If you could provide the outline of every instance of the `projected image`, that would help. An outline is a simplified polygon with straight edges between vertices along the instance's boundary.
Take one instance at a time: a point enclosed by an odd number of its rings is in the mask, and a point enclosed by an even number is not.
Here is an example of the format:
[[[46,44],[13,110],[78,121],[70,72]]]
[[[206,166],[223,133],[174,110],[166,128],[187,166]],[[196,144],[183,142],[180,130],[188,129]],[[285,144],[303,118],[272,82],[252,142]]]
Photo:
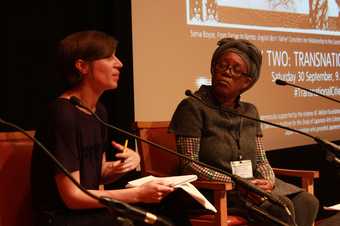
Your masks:
[[[206,85],[211,85],[211,81],[210,76],[209,76],[201,75],[203,76],[198,76],[195,80],[196,89],[198,89],[201,87],[199,86]]]
[[[211,85],[211,56],[217,45],[218,40],[225,38],[247,39],[256,45],[262,52],[261,77],[254,87],[242,96],[243,101],[255,104],[258,108],[261,119],[292,128],[320,137],[331,140],[340,140],[340,107],[334,102],[295,87],[279,86],[274,83],[277,79],[312,90],[325,96],[340,100],[340,21],[339,12],[340,0],[183,0],[181,1],[138,1],[132,1],[133,52],[135,119],[141,121],[166,121],[170,119],[179,102],[185,97],[185,90],[195,91],[202,85]],[[314,142],[306,138],[263,123],[262,130],[265,137],[265,145],[268,150],[310,144]]]
[[[264,30],[270,30],[294,32],[309,33],[314,33],[340,35],[340,0],[254,0],[250,1],[246,0],[187,0],[187,24],[192,25],[211,26],[231,28],[238,28]]]
[[[309,6],[309,1],[307,0],[257,0],[253,1],[243,0],[218,0],[217,2],[219,6],[224,7],[234,7],[250,9],[262,10],[273,11],[282,12],[299,13],[308,14]]]

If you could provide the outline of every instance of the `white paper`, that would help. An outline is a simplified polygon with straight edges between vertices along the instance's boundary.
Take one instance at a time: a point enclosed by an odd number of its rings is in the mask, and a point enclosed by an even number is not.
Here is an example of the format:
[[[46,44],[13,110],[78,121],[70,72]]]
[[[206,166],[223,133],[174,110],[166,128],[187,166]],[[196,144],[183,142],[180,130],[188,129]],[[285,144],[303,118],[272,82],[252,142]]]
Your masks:
[[[125,186],[128,187],[136,187],[153,180],[157,180],[160,179],[165,181],[171,184],[175,187],[179,187],[177,186],[184,183],[191,182],[197,180],[197,175],[184,175],[178,176],[160,177],[156,177],[151,175],[149,176],[144,177],[128,182],[129,183]]]
[[[327,210],[333,210],[340,211],[340,203],[338,204],[337,204],[330,206],[326,207],[325,205],[324,209]]]
[[[179,176],[161,177],[156,177],[152,175],[148,176],[131,181],[125,186],[128,187],[136,187],[153,180],[156,180],[161,179],[166,181],[173,185],[174,187],[183,189],[185,191],[189,194],[198,202],[206,208],[216,213],[217,211],[215,207],[203,196],[197,188],[190,183],[191,182],[197,180],[197,175],[183,175]]]
[[[217,211],[215,207],[201,194],[197,188],[190,183],[185,183],[178,186],[181,188],[193,197],[193,198],[207,209],[212,211],[216,213]]]

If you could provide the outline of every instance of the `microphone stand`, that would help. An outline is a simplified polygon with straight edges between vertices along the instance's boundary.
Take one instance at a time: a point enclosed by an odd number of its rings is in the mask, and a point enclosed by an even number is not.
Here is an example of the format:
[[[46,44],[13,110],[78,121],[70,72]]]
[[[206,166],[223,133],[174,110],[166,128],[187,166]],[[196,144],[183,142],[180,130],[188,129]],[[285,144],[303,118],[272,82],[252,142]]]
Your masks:
[[[330,149],[336,152],[340,152],[340,146],[337,145],[329,141],[323,139],[319,137],[316,137],[302,131],[291,128],[277,124],[259,119],[253,118],[249,116],[239,113],[232,111],[233,110],[222,109],[216,108],[218,107],[211,106],[204,102],[201,98],[194,94],[189,90],[188,90],[184,93],[188,96],[190,96],[194,98],[210,108],[221,111],[227,112],[250,120],[255,121],[266,124],[276,127],[294,132],[308,137],[311,138],[317,142],[317,143],[327,147],[328,151]]]
[[[308,136],[312,138],[319,144],[323,147],[324,147],[329,151],[331,151],[331,153],[327,153],[326,160],[330,162],[334,162],[337,166],[340,166],[340,160],[334,152],[340,152],[340,147],[337,145],[329,141],[325,140],[322,139],[318,137],[314,137],[300,131],[296,131],[292,130],[293,131]],[[278,85],[284,86],[286,85],[301,89],[314,94],[328,99],[329,100],[339,103],[340,103],[340,101],[338,100],[319,93],[309,89],[293,84],[287,82],[283,80],[278,79],[274,82]]]
[[[286,85],[301,89],[314,94],[328,99],[332,101],[334,101],[338,103],[340,103],[340,101],[338,100],[327,96],[314,91],[297,85],[289,83],[285,81],[278,79],[274,81],[277,85],[281,85],[282,86]]]
[[[202,166],[216,171],[220,173],[224,174],[231,178],[236,184],[241,186],[249,190],[262,197],[266,198],[273,203],[277,204],[285,209],[288,215],[292,216],[291,212],[285,204],[280,200],[271,194],[265,191],[260,189],[239,176],[235,175],[221,169],[193,159],[183,154],[177,152],[164,146],[142,138],[138,136],[108,123],[101,119],[97,114],[87,107],[82,104],[80,100],[77,97],[73,96],[70,98],[70,102],[74,105],[84,109],[92,114],[99,122],[108,127],[128,136],[138,140],[146,143],[162,150],[163,150],[187,160]],[[288,224],[272,216],[271,215],[271,219],[275,221],[279,225],[288,226]]]
[[[255,212],[255,215],[263,216],[264,217],[272,223],[278,224],[278,219],[269,214],[257,206],[242,197],[240,197],[244,204],[245,204],[245,208],[251,209],[254,214]],[[281,221],[279,224],[289,225],[290,224]],[[294,223],[291,224],[295,225]]]
[[[112,199],[111,197],[103,196],[99,197],[90,192],[81,185],[59,161],[54,156],[40,141],[32,136],[20,127],[10,122],[4,120],[0,117],[0,123],[6,125],[19,131],[39,146],[50,159],[52,160],[59,170],[61,170],[65,176],[72,181],[73,184],[83,192],[90,197],[96,200],[107,208],[116,212],[125,217],[130,217],[134,219],[134,220],[143,221],[148,224],[153,224],[157,221],[161,222],[163,226],[174,226],[166,220],[161,218],[160,217],[147,212],[139,208],[134,207],[126,203],[116,200]],[[144,220],[141,218],[145,217],[140,215],[147,215]]]
[[[230,113],[234,115],[246,118],[251,120],[260,122],[265,123],[270,125],[279,127],[284,129],[296,131],[294,130],[284,126],[273,124],[275,123],[268,122],[250,117],[243,114],[238,113],[231,110],[224,109],[220,109],[210,105],[204,101],[199,97],[191,92],[190,90],[186,90],[185,93],[186,96],[188,96],[192,97],[197,100],[204,105],[209,107],[209,108]],[[278,203],[274,201],[273,202],[278,204],[284,208],[288,215],[292,218],[292,215],[289,209],[288,208],[283,202],[279,201],[279,203]],[[312,136],[303,132],[295,130],[297,131],[295,132],[301,133],[307,136],[312,137]],[[247,206],[251,207],[254,205],[249,205]],[[266,192],[266,193],[270,194],[271,193]],[[235,174],[234,176],[236,176]],[[267,197],[266,195],[265,197]],[[258,210],[257,212],[259,212]],[[294,220],[293,221],[294,223]]]

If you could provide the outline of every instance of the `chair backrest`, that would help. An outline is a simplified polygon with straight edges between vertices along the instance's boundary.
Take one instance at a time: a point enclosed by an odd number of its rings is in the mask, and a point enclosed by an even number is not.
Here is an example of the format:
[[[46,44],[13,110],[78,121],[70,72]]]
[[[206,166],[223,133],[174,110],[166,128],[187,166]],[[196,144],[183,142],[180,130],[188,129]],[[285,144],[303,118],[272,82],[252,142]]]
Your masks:
[[[17,132],[1,132],[0,135],[0,210],[0,226],[32,226],[32,212],[31,197],[30,174],[33,143],[30,139],[21,133]],[[29,134],[33,135],[34,131],[30,131]]]
[[[151,174],[160,176],[179,175],[179,163],[180,159],[175,155],[160,149],[145,142],[137,141],[138,150],[141,157],[141,167],[143,175],[147,175]],[[165,147],[175,151],[176,147],[175,135],[168,132],[169,121],[159,121],[155,122],[136,122],[135,125],[137,135],[144,139],[148,140]]]
[[[220,226],[233,225],[233,226],[246,224],[244,220],[239,217],[231,216],[227,216],[227,211],[226,190],[231,188],[231,184],[209,182],[205,183],[202,181],[198,181],[194,183],[198,188],[211,189],[214,193],[214,204],[218,212],[215,214],[206,213],[202,214],[193,214],[190,219],[193,226]],[[159,148],[137,139],[138,151],[141,157],[141,167],[143,175],[171,176],[180,174],[179,170],[180,158]],[[135,126],[137,135],[142,138],[172,150],[172,151],[176,151],[176,142],[175,135],[168,132],[169,121],[164,121],[144,122],[136,121]]]

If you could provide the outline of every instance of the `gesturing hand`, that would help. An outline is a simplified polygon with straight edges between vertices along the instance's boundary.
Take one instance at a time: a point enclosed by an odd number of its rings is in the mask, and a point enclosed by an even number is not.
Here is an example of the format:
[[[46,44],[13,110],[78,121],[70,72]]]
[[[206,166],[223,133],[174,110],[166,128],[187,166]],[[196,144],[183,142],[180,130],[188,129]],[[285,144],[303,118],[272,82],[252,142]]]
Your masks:
[[[127,147],[126,148],[120,144],[115,142],[116,141],[112,141],[112,146],[118,150],[118,153],[114,156],[119,160],[113,161],[111,162],[111,166],[113,169],[115,173],[124,173],[133,170],[138,166],[140,162],[140,158],[138,154],[134,151]]]

